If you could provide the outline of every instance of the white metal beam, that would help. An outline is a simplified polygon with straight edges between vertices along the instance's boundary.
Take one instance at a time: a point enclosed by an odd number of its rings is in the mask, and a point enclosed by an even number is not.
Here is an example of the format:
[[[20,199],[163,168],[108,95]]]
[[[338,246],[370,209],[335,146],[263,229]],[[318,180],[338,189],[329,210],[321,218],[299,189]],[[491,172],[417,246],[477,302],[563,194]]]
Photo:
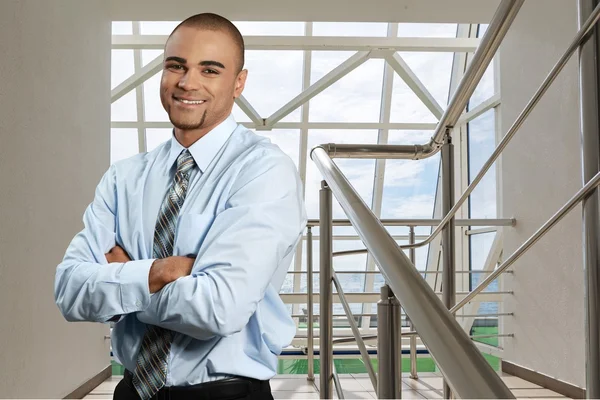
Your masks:
[[[379,122],[385,124],[389,123],[390,119],[393,88],[393,76],[394,72],[389,65],[384,63],[384,70],[381,95],[380,115]],[[384,184],[386,159],[377,159],[375,167],[372,203],[372,209],[374,214],[379,218],[381,217],[381,211],[383,196],[383,190]],[[388,144],[389,129],[378,129],[378,144]],[[374,291],[374,275],[365,275],[365,291]],[[389,23],[387,33],[387,37],[397,37],[398,33],[398,24],[394,23]],[[375,270],[375,261],[371,254],[372,253],[368,253],[366,267],[367,271]],[[371,317],[367,316],[361,319],[362,327],[366,327],[370,326]],[[363,306],[363,313],[369,313],[372,307],[372,303],[365,303]]]
[[[362,51],[381,50],[415,52],[474,52],[480,43],[480,39],[468,38],[430,38],[416,37],[412,38],[402,37],[330,37],[308,36],[244,36],[245,50],[301,50],[324,51]],[[112,35],[112,49],[164,49],[168,35]]]
[[[442,108],[408,65],[398,53],[390,53],[385,59],[389,65],[393,68],[400,77],[432,113],[439,121],[444,113]]]
[[[463,114],[459,119],[456,126],[460,125],[465,124],[471,121],[480,116],[489,110],[498,106],[501,102],[500,94],[494,94],[494,95],[477,106],[471,110]]]
[[[301,93],[268,118],[267,117],[266,124],[267,126],[271,126],[279,121],[299,107],[346,75],[369,59],[369,51],[359,51],[345,61]]]
[[[111,91],[111,103],[113,103],[138,86],[162,69],[163,63],[163,55],[162,53],[149,63],[124,81]]]
[[[306,193],[306,178],[308,157],[307,153],[308,141],[308,128],[304,127],[300,130],[299,150],[299,173],[302,184],[302,197],[304,200]],[[307,90],[310,86],[310,79],[312,64],[312,53],[306,50],[303,54],[303,67],[302,90]],[[304,252],[304,238],[300,242],[296,249],[294,271],[301,271]],[[303,123],[307,123],[309,119],[309,103],[307,102],[301,106],[301,119]],[[295,292],[300,291],[301,285],[301,275],[294,276],[293,287]],[[305,36],[311,36],[313,31],[313,24],[310,22],[305,22]],[[292,314],[298,313],[300,305],[296,304],[292,308]],[[307,276],[307,286],[309,278],[314,281],[314,273],[313,276]],[[297,327],[300,320],[295,319]]]
[[[147,151],[147,146],[146,133],[143,124],[145,117],[144,90],[143,92],[143,86],[139,85],[135,87],[136,93],[137,121],[141,123],[138,128],[138,149],[141,154]],[[134,50],[134,73],[137,73],[142,67],[142,61],[141,50]],[[133,34],[140,34],[140,22],[133,22]]]
[[[235,99],[235,102],[240,108],[253,122],[256,126],[260,126],[264,124],[264,120],[253,107],[243,95]]]

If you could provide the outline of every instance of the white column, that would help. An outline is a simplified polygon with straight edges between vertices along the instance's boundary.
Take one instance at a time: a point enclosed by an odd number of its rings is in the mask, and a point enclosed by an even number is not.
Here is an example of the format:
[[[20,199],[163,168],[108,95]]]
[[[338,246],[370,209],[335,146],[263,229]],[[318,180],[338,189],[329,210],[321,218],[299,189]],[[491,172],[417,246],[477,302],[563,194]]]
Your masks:
[[[54,302],[53,285],[56,268],[73,236],[82,228],[82,215],[86,206],[92,201],[96,184],[109,165],[110,107],[110,59],[111,27],[108,6],[103,0],[2,0],[0,7],[0,132],[0,252],[0,336],[0,393],[7,398],[62,398],[110,365],[108,343],[103,337],[108,333],[108,325],[66,323]]]

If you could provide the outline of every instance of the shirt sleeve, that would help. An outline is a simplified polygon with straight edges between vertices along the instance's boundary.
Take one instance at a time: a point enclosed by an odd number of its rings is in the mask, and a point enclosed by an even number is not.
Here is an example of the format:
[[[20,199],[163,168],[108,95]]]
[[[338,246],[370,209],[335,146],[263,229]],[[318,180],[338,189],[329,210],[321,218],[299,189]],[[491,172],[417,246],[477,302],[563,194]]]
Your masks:
[[[117,202],[115,168],[111,166],[97,186],[93,202],[87,208],[83,216],[84,228],[72,240],[61,263],[57,267],[54,285],[55,302],[67,321],[107,322],[121,317],[122,315],[139,311],[148,306],[150,299],[148,278],[149,270],[154,260],[143,260],[124,263],[108,263],[105,256],[116,243],[116,216]]]
[[[216,216],[200,248],[191,275],[180,278],[153,295],[150,305],[146,310],[137,314],[138,319],[142,322],[173,330],[202,341],[217,336],[228,336],[243,329],[255,311],[282,260],[295,249],[306,223],[306,218],[300,181],[295,165],[287,156],[282,156],[261,158],[260,163],[255,163],[238,178],[227,201],[227,207]]]

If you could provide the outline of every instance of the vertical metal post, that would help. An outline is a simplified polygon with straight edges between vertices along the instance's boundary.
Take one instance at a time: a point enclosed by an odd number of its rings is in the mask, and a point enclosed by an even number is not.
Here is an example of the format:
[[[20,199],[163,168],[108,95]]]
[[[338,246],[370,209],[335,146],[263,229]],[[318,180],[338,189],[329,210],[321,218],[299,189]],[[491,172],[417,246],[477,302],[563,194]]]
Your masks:
[[[314,345],[313,310],[313,246],[312,227],[308,226],[307,229],[307,293],[308,298],[307,303],[308,312],[307,319],[307,340],[308,376],[307,380],[314,381]]]
[[[333,396],[332,388],[333,370],[333,340],[332,313],[333,300],[332,283],[332,263],[333,259],[332,252],[332,194],[331,190],[325,181],[322,181],[320,193],[320,321],[320,338],[319,342],[320,354],[320,395],[322,399],[331,399]]]
[[[418,379],[417,364],[417,335],[410,335],[410,379]],[[415,244],[415,230],[414,226],[409,226],[409,244]],[[409,258],[412,263],[416,266],[416,249],[412,248],[409,251]],[[407,317],[409,325],[409,329],[412,331],[416,330],[411,320]]]
[[[381,298],[377,305],[378,322],[377,326],[378,338],[378,378],[377,397],[380,399],[401,399],[401,376],[402,372],[401,367],[401,338],[400,334],[401,324],[401,317],[400,304],[390,288],[387,284],[381,287]]]
[[[582,202],[583,214],[584,277],[585,309],[586,386],[586,398],[600,398],[600,299],[598,291],[600,285],[599,262],[600,234],[599,197],[597,190]],[[580,74],[580,111],[582,146],[582,176],[584,185],[600,170],[600,153],[599,134],[600,130],[599,115],[600,110],[599,101],[599,78],[598,57],[600,41],[598,39],[598,26],[592,29],[588,40],[580,46],[579,70]],[[583,24],[597,4],[599,0],[579,0],[579,28]]]
[[[455,218],[453,217],[443,230],[442,242],[443,250],[442,296],[444,305],[449,309],[455,305]],[[442,165],[442,212],[444,216],[447,215],[454,205],[454,150],[449,130],[447,131],[441,153]],[[444,380],[444,398],[448,400],[452,396],[448,383]]]

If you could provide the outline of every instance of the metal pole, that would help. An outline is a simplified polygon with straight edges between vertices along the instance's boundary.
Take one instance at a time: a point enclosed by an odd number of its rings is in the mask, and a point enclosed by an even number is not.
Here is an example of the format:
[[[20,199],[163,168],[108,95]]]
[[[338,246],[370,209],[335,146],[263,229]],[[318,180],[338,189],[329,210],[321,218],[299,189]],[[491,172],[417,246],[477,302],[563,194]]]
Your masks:
[[[586,380],[586,395],[587,399],[600,398],[600,321],[598,313],[600,313],[600,297],[598,292],[600,284],[600,260],[599,256],[600,240],[600,222],[598,190],[594,190],[582,203],[583,215],[583,228],[585,315]],[[600,144],[599,139],[600,125],[598,117],[600,111],[599,96],[599,73],[598,58],[599,50],[598,29],[596,25],[591,31],[587,42],[582,43],[579,50],[580,94],[580,113],[582,145],[582,176],[584,185],[600,171]],[[579,27],[590,16],[593,10],[598,4],[598,0],[579,0]]]
[[[371,380],[374,390],[377,388],[377,377],[370,359],[368,352],[361,335],[357,324],[352,314],[349,303],[347,301],[342,287],[335,273],[332,270],[332,279],[345,312],[347,318],[361,355],[363,362]]]
[[[445,227],[444,226],[442,239],[443,253],[442,296],[444,305],[449,309],[453,307],[455,303],[455,225],[453,216]],[[452,142],[450,133],[447,132],[441,155],[442,163],[442,211],[443,215],[447,215],[451,210],[454,204],[454,148]],[[452,395],[450,388],[444,379],[444,398],[449,399]]]
[[[418,379],[417,362],[417,337],[414,335],[410,335],[410,378],[414,379]],[[415,229],[412,225],[409,229],[409,244],[415,244]],[[416,266],[416,249],[412,248],[409,251],[409,258],[412,263]],[[408,316],[406,316],[409,324],[409,328],[412,332],[415,328],[414,325]]]
[[[335,194],[337,199],[363,242],[369,249],[386,280],[417,327],[422,340],[429,350],[443,374],[448,380],[456,396],[462,398],[515,398],[503,381],[487,362],[475,345],[410,261],[393,238],[373,213],[371,209],[357,193],[324,149],[317,147],[312,150],[311,157]]]
[[[387,284],[381,287],[381,300],[377,303],[378,319],[377,329],[378,333],[378,362],[377,397],[380,399],[397,399],[401,398],[401,341],[399,333],[401,328],[400,313],[400,304]]]
[[[314,348],[313,313],[313,242],[312,229],[309,225],[307,229],[307,293],[308,297],[307,304],[308,311],[307,330],[308,364],[308,380],[314,381]]]
[[[333,396],[332,387],[333,369],[333,342],[332,311],[333,303],[332,278],[332,194],[330,189],[326,182],[322,181],[320,193],[320,339],[319,343],[320,353],[320,393],[322,399],[331,399]]]
[[[345,399],[339,378],[334,364],[333,369],[333,380],[338,398],[342,400]]]

